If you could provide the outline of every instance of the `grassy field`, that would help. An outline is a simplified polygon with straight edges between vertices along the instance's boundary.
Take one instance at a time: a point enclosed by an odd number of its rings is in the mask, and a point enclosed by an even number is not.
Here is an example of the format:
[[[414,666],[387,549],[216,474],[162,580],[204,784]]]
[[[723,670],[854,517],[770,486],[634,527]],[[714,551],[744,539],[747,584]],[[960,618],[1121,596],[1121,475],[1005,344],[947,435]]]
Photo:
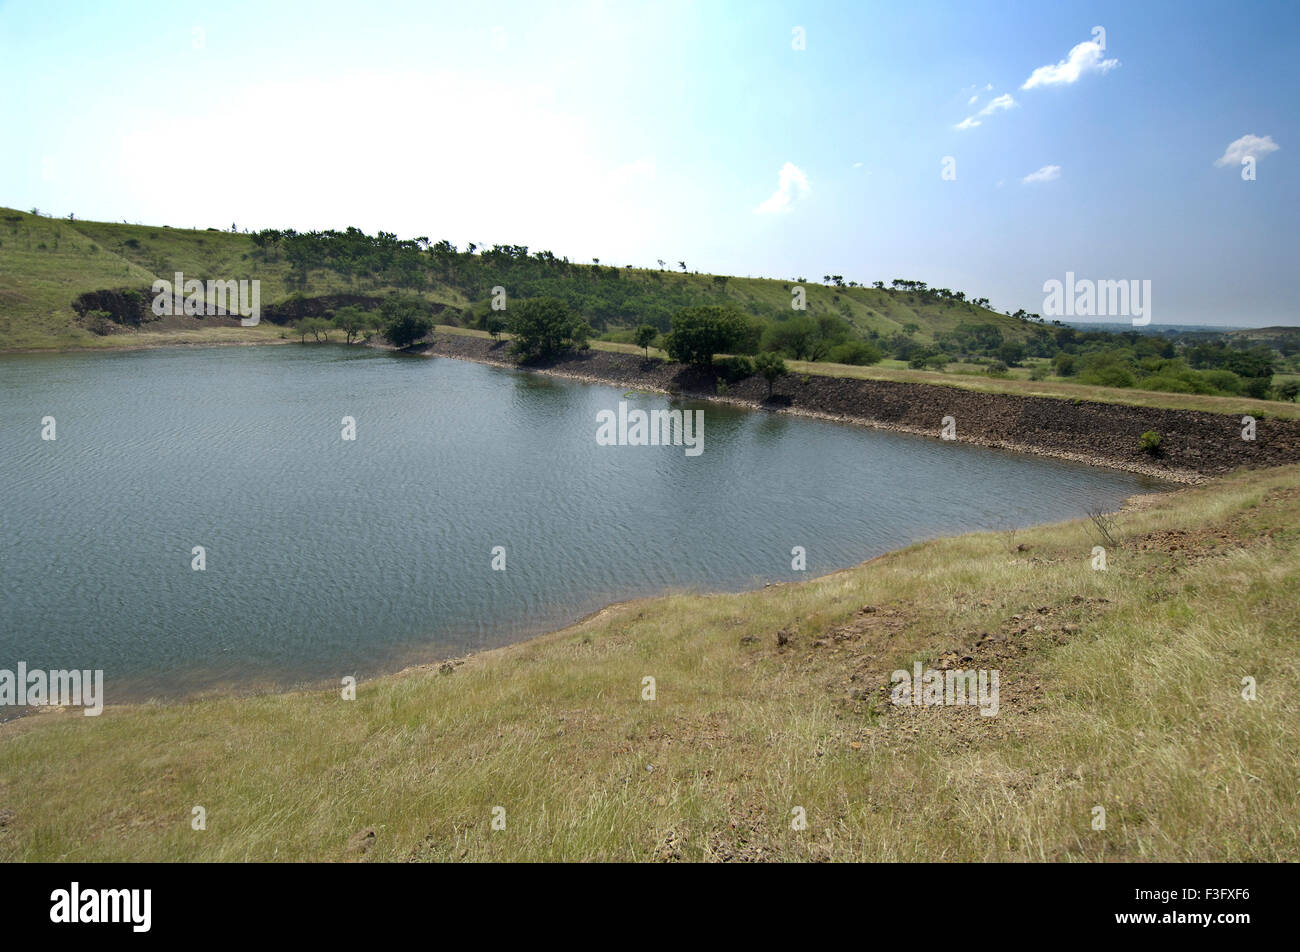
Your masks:
[[[440,668],[419,668],[362,684],[353,702],[324,691],[110,708],[99,718],[49,711],[0,726],[0,858],[6,860],[1199,860],[1294,860],[1300,857],[1300,794],[1293,763],[1300,739],[1296,630],[1300,623],[1300,466],[1221,479],[1197,488],[1137,500],[1116,519],[1105,572],[1089,565],[1098,530],[1088,521],[930,541],[821,579],[736,595],[677,595],[615,606],[567,630]],[[999,670],[1000,710],[991,718],[970,707],[897,707],[888,701],[889,672],[914,663]],[[206,809],[206,830],[190,828],[195,806]],[[1241,696],[1246,676],[1259,685],[1255,701]],[[655,700],[642,699],[646,677],[655,678]],[[792,829],[796,807],[806,813],[807,829]],[[1097,806],[1105,809],[1105,830],[1093,829]],[[496,807],[504,809],[504,830],[491,827]]]

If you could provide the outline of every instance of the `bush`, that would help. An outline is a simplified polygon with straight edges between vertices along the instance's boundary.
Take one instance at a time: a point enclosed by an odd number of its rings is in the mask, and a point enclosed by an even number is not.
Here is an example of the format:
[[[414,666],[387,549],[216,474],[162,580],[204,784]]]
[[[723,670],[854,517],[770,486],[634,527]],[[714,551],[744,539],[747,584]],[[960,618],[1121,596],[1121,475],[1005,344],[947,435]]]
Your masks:
[[[1062,352],[1055,355],[1052,361],[1053,370],[1057,376],[1070,376],[1074,374],[1076,361],[1074,355]]]
[[[1159,433],[1153,430],[1144,432],[1140,438],[1140,447],[1142,451],[1152,455],[1158,455],[1161,442],[1161,437]]]
[[[869,342],[860,340],[853,340],[831,347],[827,353],[826,360],[835,363],[858,366],[866,366],[875,364],[882,360],[884,355],[880,348]]]
[[[1136,384],[1136,380],[1132,372],[1123,366],[1115,365],[1109,365],[1081,372],[1077,379],[1082,383],[1119,388],[1133,388]]]
[[[1271,376],[1267,377],[1257,377],[1245,378],[1241,380],[1241,391],[1242,395],[1258,399],[1267,399],[1271,389]]]
[[[1048,376],[1049,372],[1048,364],[1037,364],[1030,370],[1029,379],[1035,381],[1042,381]]]
[[[1009,369],[1005,363],[999,360],[990,363],[986,370],[987,375],[994,377],[1008,377]]]
[[[1236,374],[1227,370],[1215,369],[1201,372],[1200,376],[1212,387],[1221,394],[1230,395],[1238,395],[1241,391],[1241,380]]]
[[[722,378],[729,382],[735,382],[754,375],[755,371],[755,361],[746,356],[731,356],[715,362],[715,367],[719,372]]]
[[[744,341],[749,331],[748,322],[742,314],[734,309],[713,305],[683,308],[672,317],[672,329],[665,342],[668,354],[674,361],[701,366],[710,366],[714,354],[733,350]]]
[[[571,314],[567,306],[558,298],[546,297],[525,300],[514,305],[509,310],[508,327],[515,339],[510,349],[524,361],[540,360],[554,358],[576,347],[587,346],[593,329],[579,318]]]
[[[788,370],[784,360],[779,354],[772,352],[763,352],[755,359],[754,364],[756,371],[764,377],[768,385],[768,397],[772,397],[774,384],[778,378],[787,374]]]
[[[1296,401],[1300,394],[1300,381],[1292,380],[1285,382],[1278,386],[1277,391],[1278,399],[1288,401]]]
[[[409,346],[429,334],[433,326],[428,310],[428,305],[421,299],[403,295],[391,295],[380,305],[380,315],[383,322],[384,334],[399,349]]]

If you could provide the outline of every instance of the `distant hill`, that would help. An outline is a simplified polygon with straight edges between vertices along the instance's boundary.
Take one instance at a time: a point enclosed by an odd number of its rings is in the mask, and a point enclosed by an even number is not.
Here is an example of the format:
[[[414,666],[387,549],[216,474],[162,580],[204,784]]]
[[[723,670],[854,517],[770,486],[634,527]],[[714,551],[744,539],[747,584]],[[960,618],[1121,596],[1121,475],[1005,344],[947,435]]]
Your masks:
[[[73,301],[85,293],[115,289],[147,290],[158,277],[170,280],[178,270],[191,279],[260,279],[263,310],[298,294],[309,298],[346,295],[378,296],[396,289],[418,294],[436,306],[447,322],[472,323],[490,308],[490,288],[499,283],[515,296],[554,292],[601,330],[652,323],[666,330],[672,311],[689,304],[729,303],[763,321],[789,318],[795,280],[749,278],[577,263],[511,246],[440,254],[427,240],[403,241],[382,234],[379,240],[417,263],[400,274],[383,262],[362,268],[330,258],[323,266],[293,256],[294,249],[241,233],[49,218],[11,209],[0,209],[0,348],[53,348],[111,343],[90,331],[88,321],[74,310]],[[930,341],[964,323],[994,323],[1006,340],[1024,340],[1041,328],[1037,323],[928,290],[837,286],[805,280],[807,314],[842,316],[859,335],[886,338],[910,328],[918,341]]]

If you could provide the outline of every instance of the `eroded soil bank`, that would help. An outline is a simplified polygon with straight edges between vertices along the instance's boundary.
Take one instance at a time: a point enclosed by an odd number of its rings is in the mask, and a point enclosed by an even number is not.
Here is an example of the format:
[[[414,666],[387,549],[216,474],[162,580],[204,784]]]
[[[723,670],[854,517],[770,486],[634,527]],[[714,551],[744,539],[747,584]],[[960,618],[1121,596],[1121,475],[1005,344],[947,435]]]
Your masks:
[[[1253,440],[1244,439],[1241,416],[971,391],[956,387],[795,374],[777,380],[770,399],[766,381],[758,375],[727,384],[724,394],[717,393],[717,373],[633,355],[591,350],[526,368],[536,372],[630,388],[666,392],[940,437],[945,416],[955,419],[956,440],[1069,459],[1190,483],[1242,467],[1269,467],[1300,461],[1300,420],[1258,419]],[[517,366],[505,343],[471,336],[440,334],[418,352],[509,367]],[[1140,436],[1149,430],[1161,434],[1158,456],[1141,450]]]

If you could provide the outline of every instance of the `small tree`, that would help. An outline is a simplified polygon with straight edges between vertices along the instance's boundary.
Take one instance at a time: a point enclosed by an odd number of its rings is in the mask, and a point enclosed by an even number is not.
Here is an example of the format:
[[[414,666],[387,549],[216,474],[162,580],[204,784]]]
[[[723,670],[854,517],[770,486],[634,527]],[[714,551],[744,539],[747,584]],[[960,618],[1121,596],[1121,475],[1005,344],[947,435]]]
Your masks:
[[[754,360],[754,368],[767,382],[769,400],[773,395],[773,391],[776,380],[789,373],[784,360],[778,353],[767,351],[759,354]]]
[[[370,321],[369,315],[359,307],[353,306],[344,306],[334,315],[333,326],[346,334],[347,343],[351,344],[359,336]]]
[[[648,324],[644,324],[637,327],[634,334],[634,339],[636,346],[644,347],[646,359],[649,359],[648,349],[658,335],[658,329]]]
[[[514,338],[511,350],[524,361],[541,360],[558,356],[575,347],[585,347],[593,329],[583,321],[570,313],[566,304],[555,297],[529,299],[512,305],[509,312],[508,327]]]
[[[672,317],[672,330],[667,337],[666,348],[672,360],[702,366],[710,366],[714,354],[731,350],[743,341],[748,328],[746,318],[734,309],[713,305],[683,308]]]
[[[423,300],[406,295],[392,294],[380,306],[380,314],[383,321],[384,333],[391,343],[400,349],[407,347],[429,334],[434,326],[428,312],[428,307]]]

